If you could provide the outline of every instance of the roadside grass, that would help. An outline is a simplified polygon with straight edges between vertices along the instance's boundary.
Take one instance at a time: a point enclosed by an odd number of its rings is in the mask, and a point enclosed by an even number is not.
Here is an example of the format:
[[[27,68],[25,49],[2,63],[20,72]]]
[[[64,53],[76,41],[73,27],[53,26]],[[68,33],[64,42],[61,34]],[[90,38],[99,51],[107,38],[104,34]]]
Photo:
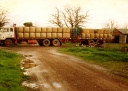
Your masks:
[[[28,77],[24,75],[23,74],[23,70],[21,70],[20,66],[20,62],[22,58],[23,57],[19,54],[18,54],[11,52],[3,50],[0,49],[0,91],[26,91],[21,84],[22,81],[27,79]]]
[[[92,63],[102,66],[110,70],[112,71],[110,72],[116,73],[118,75],[125,76],[123,77],[128,78],[128,52],[125,52],[121,51],[121,48],[124,46],[117,44],[105,44],[106,48],[98,48],[92,47],[94,48],[88,47],[74,47],[73,45],[66,48],[63,48],[63,46],[60,50],[59,48],[59,52],[60,52],[76,56],[81,58],[84,59],[84,60],[89,62]],[[126,44],[125,46],[127,46]]]

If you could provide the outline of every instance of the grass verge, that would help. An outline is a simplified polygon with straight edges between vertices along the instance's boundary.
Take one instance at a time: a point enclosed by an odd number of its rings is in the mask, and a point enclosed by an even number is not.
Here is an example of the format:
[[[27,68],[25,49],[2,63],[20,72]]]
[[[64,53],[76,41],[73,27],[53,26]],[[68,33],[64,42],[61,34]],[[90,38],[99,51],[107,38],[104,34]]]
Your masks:
[[[0,49],[0,91],[26,91],[25,88],[22,87],[21,83],[24,79],[25,81],[27,77],[23,75],[23,73],[21,69],[20,68],[20,62],[22,58],[22,56],[18,54],[11,52],[5,51]]]
[[[71,47],[71,46],[64,48],[63,47],[60,49],[59,50],[60,52],[72,55],[74,55],[83,59],[86,61],[99,65],[111,70],[114,73],[118,75],[120,75],[126,78],[128,78],[128,52],[123,52],[122,53],[121,48],[119,44],[108,44],[107,48],[97,48],[81,47]]]

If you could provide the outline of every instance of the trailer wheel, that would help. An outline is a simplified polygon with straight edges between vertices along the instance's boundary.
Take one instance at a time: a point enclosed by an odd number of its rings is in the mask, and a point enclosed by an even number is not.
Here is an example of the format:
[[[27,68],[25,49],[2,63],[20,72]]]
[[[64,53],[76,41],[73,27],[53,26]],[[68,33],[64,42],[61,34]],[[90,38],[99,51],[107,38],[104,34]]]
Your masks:
[[[50,40],[48,39],[44,39],[43,42],[44,47],[45,46],[49,46],[50,44]]]
[[[95,41],[93,40],[88,40],[89,47],[90,46],[92,46],[90,47],[95,46]]]
[[[96,44],[101,44],[102,45],[103,44],[103,40],[96,40]]]
[[[7,46],[12,46],[13,44],[12,40],[11,39],[7,39],[4,41],[4,45]]]
[[[96,40],[96,47],[100,47],[103,43],[103,40]]]
[[[52,39],[52,45],[55,46],[60,46],[60,41],[58,39],[54,39],[53,41]]]

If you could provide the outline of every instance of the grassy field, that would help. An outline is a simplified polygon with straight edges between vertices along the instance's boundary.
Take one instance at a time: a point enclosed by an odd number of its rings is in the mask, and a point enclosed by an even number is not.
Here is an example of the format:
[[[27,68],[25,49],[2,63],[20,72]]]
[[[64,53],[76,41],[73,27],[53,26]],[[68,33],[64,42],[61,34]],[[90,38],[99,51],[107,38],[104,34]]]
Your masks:
[[[123,77],[128,78],[128,52],[124,52],[120,49],[123,49],[121,48],[128,45],[111,44],[105,44],[106,48],[98,48],[92,47],[94,48],[88,47],[75,47],[74,44],[72,44],[68,43],[70,44],[66,44],[62,45],[67,47],[61,47],[63,48],[59,49],[59,51],[67,54],[74,55],[83,59],[86,61],[99,65],[111,70],[111,72],[112,72],[118,75],[123,76]],[[68,45],[70,46],[67,46]]]
[[[27,78],[28,77],[24,76],[22,70],[20,68],[20,62],[22,58],[22,56],[18,54],[6,51],[4,51],[0,49],[0,91],[27,91],[21,86],[21,82]]]

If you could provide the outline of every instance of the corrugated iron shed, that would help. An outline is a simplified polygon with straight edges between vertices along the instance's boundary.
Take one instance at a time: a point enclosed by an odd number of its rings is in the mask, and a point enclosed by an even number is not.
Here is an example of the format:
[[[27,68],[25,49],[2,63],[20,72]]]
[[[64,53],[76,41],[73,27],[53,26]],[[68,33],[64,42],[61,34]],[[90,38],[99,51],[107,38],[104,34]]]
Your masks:
[[[117,29],[123,34],[124,34],[128,35],[128,29]]]

